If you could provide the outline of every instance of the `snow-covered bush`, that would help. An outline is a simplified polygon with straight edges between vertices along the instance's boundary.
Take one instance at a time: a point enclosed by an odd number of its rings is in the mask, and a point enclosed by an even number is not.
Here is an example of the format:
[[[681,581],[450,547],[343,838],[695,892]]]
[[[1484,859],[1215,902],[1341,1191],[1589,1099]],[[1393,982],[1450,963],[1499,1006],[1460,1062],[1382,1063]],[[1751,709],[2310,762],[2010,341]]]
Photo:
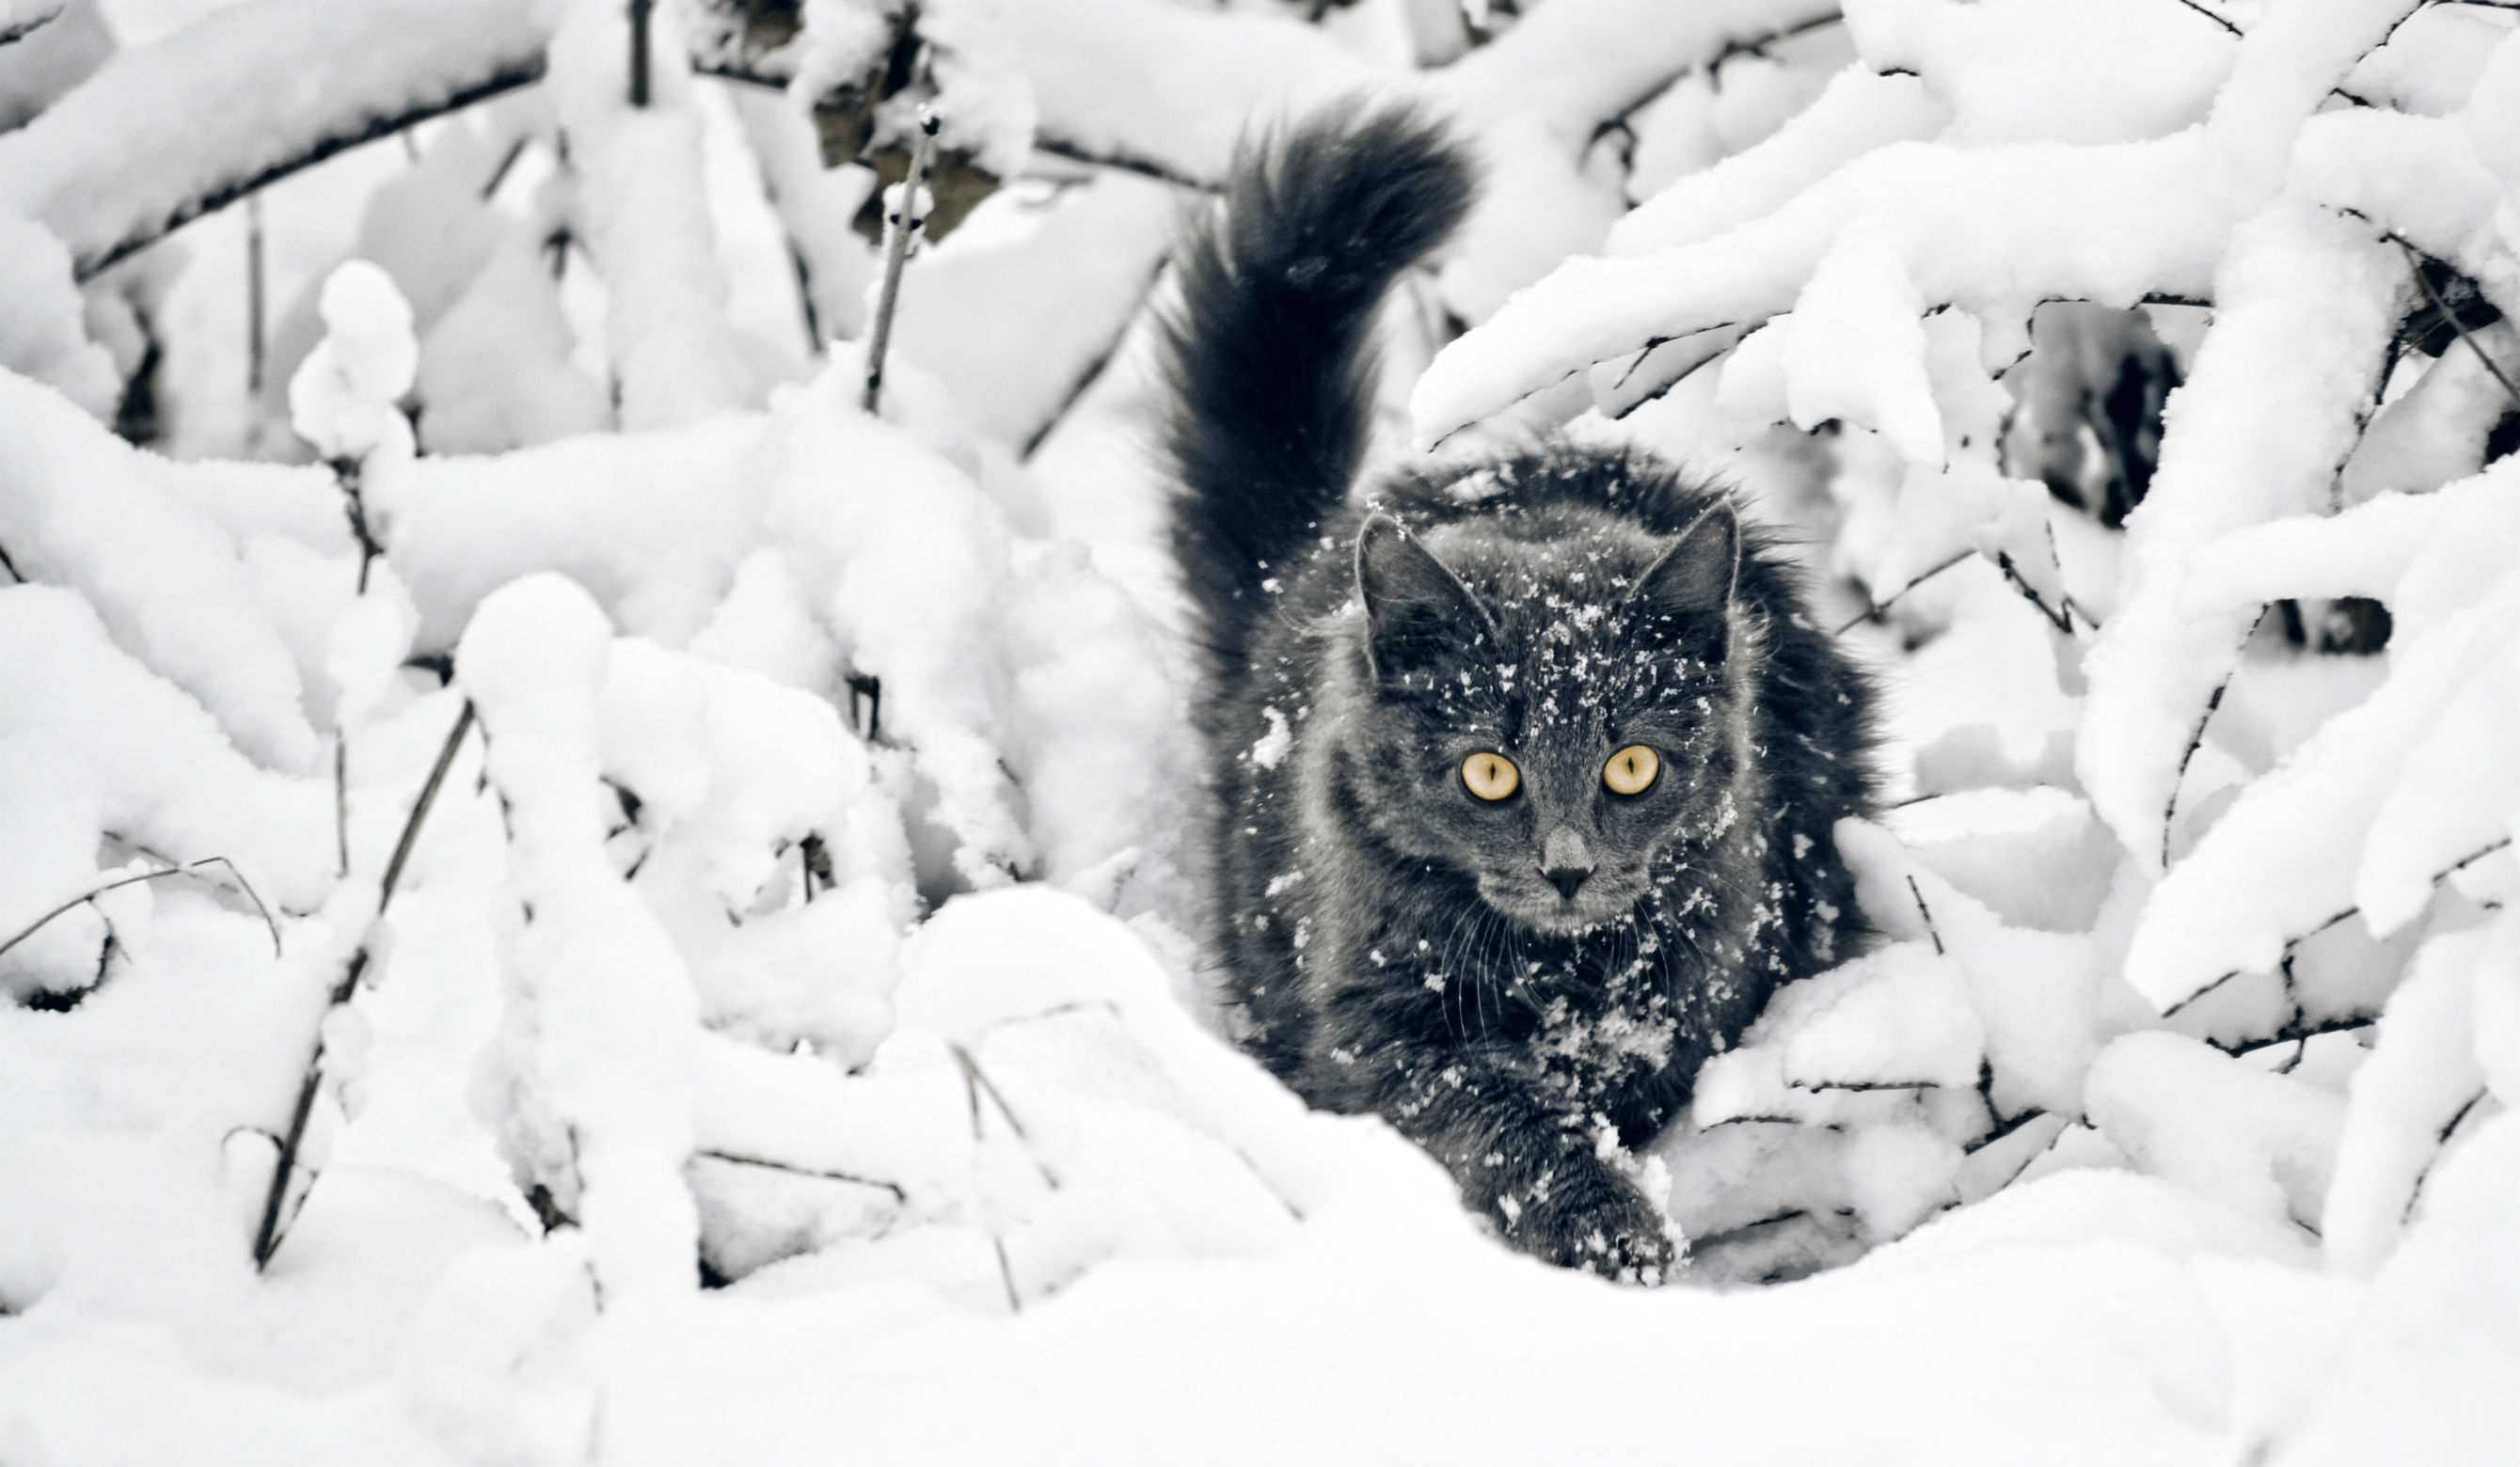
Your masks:
[[[268,1460],[1402,1459],[2493,1460],[2520,1373],[2520,45],[2507,8],[2401,0],[68,0],[0,4],[0,1462]],[[1456,453],[1552,428],[1684,459],[1807,545],[1818,602],[1880,667],[1892,809],[1837,832],[1877,943],[1778,998],[1656,1148],[1698,1286],[1625,1292],[1503,1255],[1461,1214],[1439,1171],[1375,1121],[1316,1117],[1221,1041],[1197,962],[1196,775],[1146,413],[1167,239],[1252,125],[1360,88],[1421,94],[1475,140],[1490,188],[1442,268],[1409,283],[1385,322],[1387,451]],[[866,229],[928,208],[874,361],[882,253]],[[927,190],[904,189],[923,109],[938,121]]]

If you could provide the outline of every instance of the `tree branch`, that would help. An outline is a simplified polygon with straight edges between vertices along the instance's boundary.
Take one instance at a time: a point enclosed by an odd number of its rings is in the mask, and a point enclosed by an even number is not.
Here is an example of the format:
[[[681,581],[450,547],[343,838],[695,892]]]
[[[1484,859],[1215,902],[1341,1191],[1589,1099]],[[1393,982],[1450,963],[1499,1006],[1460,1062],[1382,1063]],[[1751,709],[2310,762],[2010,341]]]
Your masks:
[[[300,1089],[283,1137],[252,1248],[256,1270],[264,1268],[282,1241],[281,1215],[322,1079],[324,1048],[320,1028],[302,1076]],[[438,756],[412,808],[381,883],[377,918],[381,921],[395,891],[422,827],[465,737],[475,722],[475,707],[468,700],[444,741]],[[325,1015],[350,1001],[373,957],[373,937],[362,941],[329,996]]]

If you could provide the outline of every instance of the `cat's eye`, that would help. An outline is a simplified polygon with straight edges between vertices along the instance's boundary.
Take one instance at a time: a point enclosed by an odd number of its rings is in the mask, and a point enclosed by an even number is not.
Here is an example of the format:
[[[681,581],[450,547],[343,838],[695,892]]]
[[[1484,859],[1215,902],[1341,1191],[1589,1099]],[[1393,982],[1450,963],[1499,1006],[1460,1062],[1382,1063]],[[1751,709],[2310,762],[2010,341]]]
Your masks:
[[[1633,744],[1616,751],[1605,764],[1602,774],[1603,782],[1613,792],[1624,795],[1640,795],[1654,782],[1659,771],[1659,756],[1651,747],[1642,744]]]
[[[1512,795],[1519,786],[1519,771],[1511,761],[1497,753],[1482,751],[1467,756],[1461,765],[1461,777],[1465,787],[1475,796],[1485,801],[1501,801]]]

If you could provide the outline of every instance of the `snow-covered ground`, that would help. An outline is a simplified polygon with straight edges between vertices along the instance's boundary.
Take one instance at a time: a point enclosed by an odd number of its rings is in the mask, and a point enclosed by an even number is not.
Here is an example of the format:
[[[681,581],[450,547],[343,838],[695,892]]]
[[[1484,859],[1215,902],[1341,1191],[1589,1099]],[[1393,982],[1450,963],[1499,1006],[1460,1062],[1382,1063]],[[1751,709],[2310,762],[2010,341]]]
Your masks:
[[[2519,420],[2520,126],[2520,40],[2506,7],[2368,0],[1552,0],[1515,8],[1436,0],[929,0],[919,9],[950,152],[1006,186],[908,265],[878,411],[862,407],[878,251],[851,229],[873,178],[821,165],[806,98],[694,70],[698,0],[654,6],[646,106],[627,99],[630,20],[615,0],[0,0],[0,1467],[181,1462],[1243,1461],[2497,1463],[2520,1459],[2520,739]],[[1436,1166],[1375,1121],[1313,1115],[1226,1043],[1198,954],[1197,772],[1147,412],[1166,241],[1249,125],[1358,88],[1423,95],[1477,141],[1491,192],[1442,268],[1408,282],[1386,320],[1385,452],[1461,454],[1549,428],[1649,447],[1717,476],[1808,548],[1818,600],[1883,680],[1893,809],[1837,832],[1879,942],[1779,996],[1654,1149],[1692,1265],[1656,1291],[1546,1268],[1480,1235]],[[820,87],[862,74],[897,9],[810,0],[797,46],[745,65]]]

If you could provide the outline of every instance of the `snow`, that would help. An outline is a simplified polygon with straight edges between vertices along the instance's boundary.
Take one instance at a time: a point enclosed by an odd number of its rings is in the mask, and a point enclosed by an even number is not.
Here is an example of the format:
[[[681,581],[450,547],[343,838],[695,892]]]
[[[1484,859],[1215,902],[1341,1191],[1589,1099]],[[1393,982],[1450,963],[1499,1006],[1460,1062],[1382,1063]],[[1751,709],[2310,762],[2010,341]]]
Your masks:
[[[2178,567],[2187,552],[2211,536],[2318,505],[2352,446],[2353,405],[2374,389],[2377,364],[2408,287],[2403,261],[2362,230],[2301,201],[2283,201],[2238,230],[2215,287],[2216,324],[2167,419],[2159,474],[2145,503],[2131,515],[2119,606],[2091,654],[2092,691],[2079,771],[2097,810],[2135,853],[2158,850],[2178,787],[2183,751],[2256,619],[2249,611],[2186,619],[2174,610]],[[2272,392],[2303,416],[2259,416],[2216,411],[2216,394]]]
[[[0,369],[53,385],[96,418],[109,418],[120,396],[112,357],[103,345],[88,340],[81,323],[82,304],[72,282],[69,255],[53,234],[22,219],[0,212],[0,291],[10,303],[0,319]]]
[[[555,1206],[580,1222],[595,1282],[605,1293],[631,1299],[695,1287],[696,1209],[678,1175],[691,1152],[691,1037],[698,1006],[654,914],[618,881],[605,853],[601,801],[603,704],[610,629],[585,593],[559,576],[519,579],[485,600],[457,652],[457,678],[478,709],[488,749],[484,774],[502,797],[511,827],[517,895],[528,913],[509,960],[517,991],[502,1052],[515,1111],[504,1138],[520,1179],[549,1191]]]
[[[328,333],[292,376],[290,388],[292,427],[327,460],[366,461],[373,455],[389,460],[409,457],[413,448],[410,426],[396,403],[413,385],[419,358],[411,309],[383,270],[366,261],[351,261],[338,268],[325,284],[320,308]]]
[[[528,62],[547,39],[534,8],[477,0],[382,0],[347,6],[325,0],[256,0],[219,10],[170,36],[113,54],[94,77],[26,126],[0,138],[0,200],[9,211],[39,221],[61,238],[83,275],[193,214],[241,184],[360,136],[374,119],[433,111]]]
[[[1942,140],[1959,146],[2037,140],[2086,144],[2124,142],[2166,136],[2200,120],[2234,64],[2235,36],[2199,10],[2169,0],[2111,4],[2101,0],[2008,0],[1969,6],[1937,0],[1863,0],[1848,7],[1848,25],[1868,64],[1911,72],[1950,110]]]
[[[2520,522],[2507,320],[2406,350],[2411,247],[2513,312],[2520,44],[2498,7],[1876,0],[1472,7],[1378,0],[1341,8],[1059,0],[921,6],[953,140],[1007,182],[951,239],[910,260],[879,415],[858,408],[877,257],[850,228],[873,175],[822,165],[802,102],[654,51],[649,108],[628,105],[622,6],[81,0],[1,52],[0,224],[0,1461],[1589,1461],[2496,1462],[2520,1376]],[[1152,338],[1170,232],[1246,136],[1356,92],[1416,99],[1457,119],[1491,174],[1475,223],[1385,314],[1378,453],[1569,433],[1665,454],[1723,484],[1807,571],[1810,607],[1877,676],[1887,810],[1833,833],[1872,938],[1774,998],[1639,1169],[1689,1243],[1675,1286],[1624,1289],[1510,1255],[1461,1210],[1444,1172],[1375,1118],[1313,1114],[1233,1044],[1203,954],[1203,773],[1156,462]],[[816,2],[803,46],[762,63],[836,78],[881,59],[883,5]],[[159,233],[280,168],[257,201],[265,355],[249,392],[245,210]],[[250,1248],[309,1056],[315,1099],[267,1268]],[[473,711],[383,909],[382,873],[465,708]],[[1286,703],[1233,756],[1276,766],[1320,713]],[[360,146],[359,137],[547,65],[549,78]],[[2358,606],[2386,605],[2385,647],[2321,651]],[[0,33],[50,3],[0,0]]]
[[[1948,121],[1949,112],[1912,75],[1886,75],[1853,65],[1833,75],[1815,101],[1759,143],[1706,168],[1676,178],[1613,226],[1606,244],[1614,255],[1640,255],[1703,240],[1762,216],[1858,155],[1891,142],[1929,137]]]
[[[292,774],[312,768],[316,738],[299,704],[301,674],[238,556],[236,542],[173,488],[191,474],[113,438],[55,391],[13,375],[0,375],[0,414],[13,449],[0,472],[0,540],[22,575],[75,588],[124,650],[142,656],[219,718],[226,734],[260,761]]]
[[[571,0],[553,38],[551,86],[562,130],[578,177],[571,213],[581,238],[608,281],[606,337],[619,390],[621,425],[629,430],[679,425],[758,402],[756,383],[734,339],[714,230],[698,186],[702,171],[700,121],[693,103],[690,65],[676,47],[652,47],[648,106],[630,104],[622,60],[628,53],[629,13],[606,0]],[[665,35],[680,33],[675,0],[668,0],[650,24]]]

